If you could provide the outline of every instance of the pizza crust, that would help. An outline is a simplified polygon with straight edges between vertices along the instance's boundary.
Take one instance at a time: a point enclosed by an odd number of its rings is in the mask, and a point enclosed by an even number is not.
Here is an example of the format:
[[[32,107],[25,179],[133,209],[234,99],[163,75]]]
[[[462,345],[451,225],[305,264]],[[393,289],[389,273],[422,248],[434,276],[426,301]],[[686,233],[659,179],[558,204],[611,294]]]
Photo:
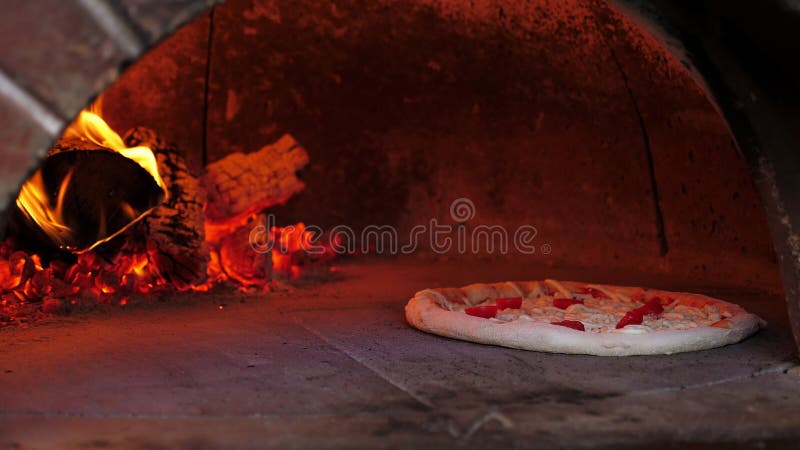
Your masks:
[[[705,326],[681,330],[666,330],[646,331],[630,326],[611,332],[590,333],[547,323],[536,322],[524,316],[507,323],[468,315],[461,311],[445,309],[442,305],[463,302],[465,306],[475,305],[488,298],[499,298],[505,296],[528,296],[538,288],[533,282],[521,283],[475,284],[463,288],[429,289],[418,292],[405,307],[406,318],[409,324],[423,331],[456,339],[520,349],[545,352],[605,356],[619,356],[671,354],[715,348],[738,342],[756,332],[764,323],[760,318],[747,312],[735,305],[695,294],[670,294],[695,297],[699,300],[734,307],[736,311],[725,328]],[[634,295],[637,288],[622,288],[623,295]]]

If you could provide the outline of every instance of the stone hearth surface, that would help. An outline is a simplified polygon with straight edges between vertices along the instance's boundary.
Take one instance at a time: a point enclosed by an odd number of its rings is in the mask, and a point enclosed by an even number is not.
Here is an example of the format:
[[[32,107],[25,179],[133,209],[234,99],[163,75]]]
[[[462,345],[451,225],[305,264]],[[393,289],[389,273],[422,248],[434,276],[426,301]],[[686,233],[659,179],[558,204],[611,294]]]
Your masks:
[[[461,266],[456,263],[404,259],[348,262],[337,268],[335,280],[257,296],[228,293],[205,294],[170,302],[70,316],[22,329],[0,330],[0,448],[371,448],[472,446],[559,448],[697,448],[742,447],[793,448],[800,435],[800,375],[780,293],[715,289],[629,273],[624,275],[487,262]],[[715,350],[670,356],[611,358],[546,354],[479,345],[425,334],[405,325],[402,306],[417,289],[511,279],[536,279],[548,276],[698,290],[739,303],[768,320],[769,327],[742,343]]]

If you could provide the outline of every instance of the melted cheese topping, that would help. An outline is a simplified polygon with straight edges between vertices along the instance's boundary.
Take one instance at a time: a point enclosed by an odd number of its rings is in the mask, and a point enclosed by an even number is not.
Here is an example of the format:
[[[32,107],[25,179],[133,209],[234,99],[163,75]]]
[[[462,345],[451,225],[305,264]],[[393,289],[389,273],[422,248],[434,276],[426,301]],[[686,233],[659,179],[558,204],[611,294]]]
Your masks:
[[[549,295],[540,290],[530,292],[523,302],[520,309],[501,309],[493,321],[503,323],[522,320],[545,324],[567,320],[583,322],[586,332],[602,333],[607,332],[634,334],[640,334],[663,330],[684,330],[704,326],[728,326],[723,320],[731,317],[736,313],[738,306],[695,295],[677,293],[670,295],[662,291],[630,290],[624,294],[607,286],[585,285],[604,293],[609,298],[596,298],[589,294],[574,293],[562,284],[554,280],[546,280],[546,284],[557,292]],[[645,316],[642,323],[637,325],[628,325],[620,329],[616,328],[617,323],[630,311],[642,306],[643,299],[657,296],[671,301],[657,317]],[[565,297],[583,301],[583,304],[572,304],[564,310],[553,306],[553,299]],[[466,305],[447,301],[441,296],[438,301],[443,308],[455,311],[464,311]],[[494,299],[488,298],[479,305],[494,305]]]

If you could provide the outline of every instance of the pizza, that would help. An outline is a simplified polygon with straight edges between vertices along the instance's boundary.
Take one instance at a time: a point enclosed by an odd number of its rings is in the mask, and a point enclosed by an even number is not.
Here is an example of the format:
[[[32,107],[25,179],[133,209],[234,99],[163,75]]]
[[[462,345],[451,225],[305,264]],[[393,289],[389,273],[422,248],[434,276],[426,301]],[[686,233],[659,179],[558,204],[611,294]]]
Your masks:
[[[409,324],[423,331],[447,337],[480,343],[544,352],[614,356],[670,354],[714,348],[738,342],[754,333],[767,323],[737,305],[703,295],[650,289],[552,280],[512,282],[488,284],[474,284],[460,288],[426,289],[416,293],[404,309]]]

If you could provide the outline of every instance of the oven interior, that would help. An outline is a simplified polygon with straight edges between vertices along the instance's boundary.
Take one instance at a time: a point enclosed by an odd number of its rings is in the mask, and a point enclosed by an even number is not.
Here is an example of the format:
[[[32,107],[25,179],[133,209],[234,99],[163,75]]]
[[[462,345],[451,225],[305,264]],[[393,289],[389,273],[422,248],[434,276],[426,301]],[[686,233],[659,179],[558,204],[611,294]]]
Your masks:
[[[713,99],[677,56],[614,7],[598,1],[316,1],[231,0],[218,5],[188,5],[177,15],[149,2],[85,2],[82,6],[53,5],[54,15],[20,2],[4,33],[55,20],[48,32],[8,36],[0,66],[32,94],[28,107],[47,106],[39,116],[20,112],[24,101],[0,98],[4,163],[6,244],[1,253],[13,275],[19,251],[32,261],[28,282],[3,291],[1,444],[12,446],[299,447],[514,445],[534,440],[546,447],[611,447],[643,445],[789,445],[798,430],[796,358],[778,262],[764,210],[745,157]],[[767,319],[769,326],[745,342],[716,350],[661,357],[605,358],[533,353],[466,343],[419,333],[405,325],[402,306],[418,289],[547,277],[701,292],[737,303]],[[180,165],[144,193],[138,165],[92,154],[82,170],[62,171],[57,148],[74,145],[63,132],[82,128],[74,114],[91,105],[128,148],[144,143],[167,151]],[[20,184],[41,172],[52,194],[66,189],[72,253],[19,212]],[[319,229],[328,244],[321,256],[309,257],[293,250],[255,254],[253,230],[259,225],[277,241],[302,238],[304,230]],[[154,263],[152,247],[164,243],[173,271],[138,284],[130,279]],[[77,300],[54,293],[75,283],[58,281],[73,269],[84,270],[91,294]],[[179,220],[152,213],[150,207],[177,197],[216,206],[179,210]],[[415,230],[436,224],[448,230],[440,240]],[[534,233],[522,249],[512,235],[525,226]],[[117,227],[122,200],[136,211]],[[201,249],[211,258],[197,266],[188,254]],[[61,32],[81,45],[56,45]],[[458,238],[489,229],[483,241]],[[504,247],[495,229],[511,236]],[[129,55],[153,45],[137,59]]]

